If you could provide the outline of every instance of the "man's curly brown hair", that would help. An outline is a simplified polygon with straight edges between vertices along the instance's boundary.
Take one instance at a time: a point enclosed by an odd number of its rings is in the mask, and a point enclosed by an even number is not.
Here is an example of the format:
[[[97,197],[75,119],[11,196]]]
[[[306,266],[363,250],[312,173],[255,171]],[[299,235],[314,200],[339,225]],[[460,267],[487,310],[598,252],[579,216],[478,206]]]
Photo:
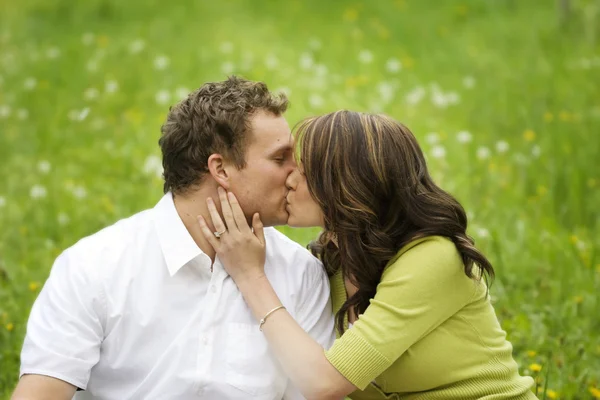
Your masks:
[[[278,117],[288,109],[288,98],[282,93],[275,95],[269,91],[265,83],[252,81],[231,75],[226,81],[206,83],[170,109],[165,122],[162,126],[159,142],[163,154],[164,184],[164,193],[170,191],[176,194],[182,194],[197,186],[208,172],[208,159],[211,154],[219,153],[241,169],[245,167],[245,151],[251,140],[250,119],[258,111],[266,111]]]

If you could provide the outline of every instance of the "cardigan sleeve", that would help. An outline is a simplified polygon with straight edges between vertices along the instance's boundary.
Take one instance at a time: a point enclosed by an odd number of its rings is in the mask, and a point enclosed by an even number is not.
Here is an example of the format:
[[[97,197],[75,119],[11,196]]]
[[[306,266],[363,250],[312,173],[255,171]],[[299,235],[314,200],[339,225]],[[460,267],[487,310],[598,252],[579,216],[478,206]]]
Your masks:
[[[469,278],[465,275],[462,260],[454,244],[448,239],[440,237],[430,237],[410,243],[399,251],[400,256],[385,268],[374,297],[365,311],[350,329],[334,342],[332,348],[325,352],[326,357],[335,368],[351,382],[361,390],[388,368],[408,349],[457,312],[469,302],[476,292],[477,286],[484,283]]]

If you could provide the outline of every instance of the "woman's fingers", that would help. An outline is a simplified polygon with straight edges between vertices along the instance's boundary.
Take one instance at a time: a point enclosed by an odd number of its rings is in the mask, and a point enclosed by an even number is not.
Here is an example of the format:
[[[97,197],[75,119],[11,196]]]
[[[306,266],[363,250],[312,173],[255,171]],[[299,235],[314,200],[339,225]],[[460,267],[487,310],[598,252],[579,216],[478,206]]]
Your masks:
[[[227,229],[231,231],[235,229],[238,230],[236,222],[233,216],[233,212],[226,193],[224,189],[220,187],[217,188],[220,200],[222,213],[225,220],[226,225]]]
[[[244,233],[250,233],[250,228],[247,221],[245,216],[235,196],[232,192],[228,192],[227,195],[234,219],[237,226],[240,231]]]
[[[216,252],[217,251],[218,251],[219,244],[219,240],[215,237],[213,232],[211,231],[207,225],[205,220],[204,219],[201,215],[198,215],[197,218],[202,233],[206,239]]]
[[[223,222],[216,208],[216,206],[212,198],[207,198],[206,203],[207,201],[207,207],[216,232],[223,233],[227,230],[227,228]]]
[[[254,232],[254,234],[258,239],[264,247],[265,243],[263,225],[258,212],[253,215],[252,223]]]

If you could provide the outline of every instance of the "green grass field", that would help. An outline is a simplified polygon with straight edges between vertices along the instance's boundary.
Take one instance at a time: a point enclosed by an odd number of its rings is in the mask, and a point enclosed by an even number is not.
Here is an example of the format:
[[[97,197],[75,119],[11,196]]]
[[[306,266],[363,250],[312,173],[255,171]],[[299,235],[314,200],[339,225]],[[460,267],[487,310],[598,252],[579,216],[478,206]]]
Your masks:
[[[209,1],[23,0],[0,3],[0,348],[0,398],[8,398],[18,378],[19,356],[29,311],[57,254],[80,238],[124,217],[154,205],[161,196],[159,129],[169,106],[202,83],[236,73],[289,93],[292,105],[287,117],[292,125],[306,116],[342,108],[386,112],[413,129],[426,152],[433,177],[464,204],[470,219],[469,232],[496,267],[497,279],[490,292],[523,373],[537,377],[539,398],[582,399],[600,398],[600,167],[600,1],[571,1],[571,12],[565,15],[553,1],[530,0],[394,1],[269,1],[249,0]],[[281,228],[297,241],[305,244],[316,232]]]

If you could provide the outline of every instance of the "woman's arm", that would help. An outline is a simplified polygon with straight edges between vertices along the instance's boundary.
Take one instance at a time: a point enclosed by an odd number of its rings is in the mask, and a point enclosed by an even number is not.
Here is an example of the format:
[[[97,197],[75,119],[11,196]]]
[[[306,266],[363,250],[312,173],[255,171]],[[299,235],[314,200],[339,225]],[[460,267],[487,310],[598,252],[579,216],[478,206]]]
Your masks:
[[[276,311],[268,317],[262,327],[264,333],[273,351],[288,375],[293,382],[307,399],[339,399],[358,389],[334,368],[325,356],[323,348],[304,331],[285,309],[281,309]],[[261,320],[270,310],[282,304],[265,275],[254,279],[247,279],[236,282],[247,303],[251,309],[256,319]]]
[[[217,239],[200,216],[199,222],[205,237],[215,249],[223,265],[237,285],[257,320],[261,320],[268,312],[282,304],[264,273],[265,251],[265,243],[262,223],[256,214],[253,219],[253,234],[234,195],[230,193],[228,197],[220,187],[219,193],[223,215],[224,223],[211,199],[206,200],[215,227],[219,232],[228,230]],[[307,399],[339,399],[358,389],[337,371],[326,358],[323,348],[305,332],[285,309],[279,309],[268,317],[262,327],[273,351],[291,380]]]

